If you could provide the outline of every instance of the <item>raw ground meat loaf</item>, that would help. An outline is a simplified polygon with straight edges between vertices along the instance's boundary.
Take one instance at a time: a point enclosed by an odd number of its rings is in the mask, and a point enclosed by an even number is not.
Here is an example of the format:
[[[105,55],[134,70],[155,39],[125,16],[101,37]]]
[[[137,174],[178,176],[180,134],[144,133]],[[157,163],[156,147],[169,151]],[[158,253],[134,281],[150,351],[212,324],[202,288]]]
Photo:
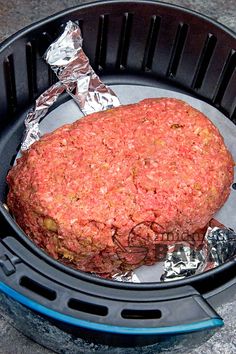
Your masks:
[[[155,245],[167,239],[173,242],[177,237],[192,234],[198,229],[204,227],[228,197],[233,176],[233,160],[217,128],[201,113],[184,102],[176,99],[161,98],[163,99],[147,99],[137,103],[93,114],[44,136],[19,158],[15,167],[10,170],[7,179],[10,188],[7,203],[17,222],[31,239],[53,257],[81,270],[101,274],[108,276],[120,271],[155,262]]]

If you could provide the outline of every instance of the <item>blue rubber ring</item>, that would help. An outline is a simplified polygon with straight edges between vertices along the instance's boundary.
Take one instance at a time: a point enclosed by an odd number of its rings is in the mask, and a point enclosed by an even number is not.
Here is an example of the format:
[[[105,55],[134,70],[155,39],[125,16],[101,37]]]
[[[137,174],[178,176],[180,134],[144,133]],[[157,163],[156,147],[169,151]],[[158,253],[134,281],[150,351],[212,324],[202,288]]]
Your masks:
[[[48,308],[34,301],[19,293],[13,289],[1,282],[0,283],[0,291],[9,296],[18,302],[35,311],[42,314],[59,321],[75,326],[83,327],[83,328],[106,332],[116,334],[143,335],[164,335],[185,333],[199,331],[207,329],[211,329],[223,326],[224,324],[223,320],[219,318],[214,318],[206,320],[199,322],[194,322],[189,324],[179,325],[164,327],[158,327],[154,328],[150,327],[145,328],[139,327],[139,328],[108,325],[84,320],[69,316]]]

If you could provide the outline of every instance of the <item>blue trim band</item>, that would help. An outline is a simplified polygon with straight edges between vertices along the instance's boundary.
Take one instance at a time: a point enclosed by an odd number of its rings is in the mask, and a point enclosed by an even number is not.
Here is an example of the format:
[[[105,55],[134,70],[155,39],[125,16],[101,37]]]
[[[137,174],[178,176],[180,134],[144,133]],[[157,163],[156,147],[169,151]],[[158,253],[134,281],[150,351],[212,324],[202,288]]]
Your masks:
[[[207,329],[212,329],[216,327],[220,327],[224,325],[223,319],[218,318],[214,318],[206,320],[199,322],[195,322],[188,324],[171,326],[169,327],[158,327],[154,328],[150,327],[145,328],[125,327],[102,324],[88,321],[80,319],[67,315],[65,315],[54,310],[48,308],[30,299],[4,284],[5,283],[0,282],[0,291],[9,296],[18,302],[35,311],[42,314],[59,321],[73,325],[89,329],[117,334],[142,335],[164,335],[184,333],[193,332],[202,330]]]

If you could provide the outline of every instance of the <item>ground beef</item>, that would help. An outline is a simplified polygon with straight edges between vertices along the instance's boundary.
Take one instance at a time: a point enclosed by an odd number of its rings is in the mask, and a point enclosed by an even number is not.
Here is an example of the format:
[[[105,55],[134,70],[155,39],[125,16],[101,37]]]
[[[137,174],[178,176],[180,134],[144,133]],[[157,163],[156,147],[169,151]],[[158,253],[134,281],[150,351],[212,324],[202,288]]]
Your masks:
[[[137,103],[93,114],[44,136],[19,158],[15,167],[11,169],[7,177],[9,188],[7,203],[17,222],[31,239],[53,257],[84,271],[109,275],[145,264],[151,264],[157,260],[158,244],[184,239],[206,225],[215,213],[224,203],[228,197],[233,176],[233,160],[217,128],[201,113],[182,101],[168,98],[147,99]]]

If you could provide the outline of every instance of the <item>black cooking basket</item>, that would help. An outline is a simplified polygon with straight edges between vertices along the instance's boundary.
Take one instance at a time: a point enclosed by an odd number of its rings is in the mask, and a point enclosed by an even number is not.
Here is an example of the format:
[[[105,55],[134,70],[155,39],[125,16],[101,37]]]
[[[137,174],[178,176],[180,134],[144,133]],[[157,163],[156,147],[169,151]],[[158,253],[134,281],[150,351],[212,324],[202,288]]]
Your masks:
[[[74,21],[80,25],[84,39],[83,47],[92,65],[102,79],[108,84],[139,85],[140,89],[145,86],[166,88],[193,96],[209,103],[224,113],[226,117],[236,124],[236,52],[236,36],[230,30],[201,15],[179,7],[152,1],[101,1],[70,9],[33,25],[21,31],[3,43],[0,49],[0,157],[1,161],[0,178],[0,198],[3,203],[7,194],[6,176],[18,151],[24,129],[24,116],[39,95],[56,81],[55,76],[41,57],[51,42],[57,38],[68,20]],[[29,240],[1,204],[0,283],[0,290],[20,303],[45,317],[62,329],[92,341],[102,342],[118,345],[140,345],[156,341],[159,336],[197,331],[222,325],[222,321],[213,308],[231,295],[236,283],[236,264],[233,260],[220,267],[200,275],[169,283],[130,284],[104,280],[82,272],[76,271],[53,260]],[[64,95],[63,101],[70,99]]]

